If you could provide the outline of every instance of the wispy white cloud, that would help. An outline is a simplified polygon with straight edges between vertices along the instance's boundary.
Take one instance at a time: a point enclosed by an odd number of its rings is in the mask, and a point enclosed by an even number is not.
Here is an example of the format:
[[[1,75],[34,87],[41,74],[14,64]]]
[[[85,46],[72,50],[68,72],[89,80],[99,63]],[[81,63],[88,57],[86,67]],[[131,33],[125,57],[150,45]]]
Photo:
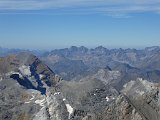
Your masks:
[[[104,14],[122,16],[129,13],[149,12],[160,13],[160,0],[117,0],[0,0],[0,10],[1,14],[3,10],[4,14],[5,13],[9,11],[17,11],[42,10],[48,10],[48,9],[53,11],[56,10],[62,10],[62,12],[69,13],[80,13],[85,14],[86,12],[89,13],[102,13]]]

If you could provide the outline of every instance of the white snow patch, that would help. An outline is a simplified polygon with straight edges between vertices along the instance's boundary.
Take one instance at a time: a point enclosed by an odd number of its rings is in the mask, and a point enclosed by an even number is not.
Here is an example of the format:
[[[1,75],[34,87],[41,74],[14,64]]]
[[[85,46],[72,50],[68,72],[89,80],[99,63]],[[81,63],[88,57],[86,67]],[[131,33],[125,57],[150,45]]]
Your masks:
[[[56,93],[53,94],[55,95],[60,95],[61,93],[60,92],[56,92]]]
[[[41,100],[36,100],[35,103],[40,105],[40,106],[44,107],[44,103],[46,102],[45,98]]]
[[[18,72],[11,71],[7,73],[4,75],[9,76],[14,74],[18,74],[20,78],[23,78],[22,74]]]
[[[65,97],[64,99],[63,97],[63,101],[66,101]]]
[[[30,66],[22,65],[23,66],[19,67],[20,72],[24,75],[29,76],[31,76]]]
[[[67,110],[69,114],[69,120],[70,118],[70,117],[74,110],[70,105],[71,104],[66,104]]]
[[[45,76],[43,74],[39,74],[39,78],[41,79]]]
[[[110,100],[108,96],[106,96],[106,101],[108,102]]]
[[[123,87],[126,88],[127,86],[127,84],[124,84]]]

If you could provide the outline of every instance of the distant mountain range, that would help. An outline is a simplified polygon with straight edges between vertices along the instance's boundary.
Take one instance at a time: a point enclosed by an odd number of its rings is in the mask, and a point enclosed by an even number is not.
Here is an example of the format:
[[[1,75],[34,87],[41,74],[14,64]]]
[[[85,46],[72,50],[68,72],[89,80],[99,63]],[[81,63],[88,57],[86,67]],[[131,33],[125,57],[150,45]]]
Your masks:
[[[108,49],[101,46],[98,47],[93,49],[89,49],[85,47],[78,47],[72,46],[71,48],[59,49],[54,50],[50,52],[48,52],[41,56],[40,59],[46,63],[52,70],[66,80],[79,80],[84,77],[90,75],[95,74],[99,69],[103,69],[107,67],[114,71],[115,70],[120,71],[122,75],[121,78],[123,81],[127,81],[139,77],[153,81],[159,81],[160,79],[160,48],[159,46],[149,47],[140,50],[134,49]],[[120,83],[124,83],[121,80]]]
[[[45,50],[33,50],[19,49],[12,49],[0,47],[0,57],[7,56],[7,55],[16,54],[22,52],[30,52],[34,54],[35,55],[40,56],[46,52]]]

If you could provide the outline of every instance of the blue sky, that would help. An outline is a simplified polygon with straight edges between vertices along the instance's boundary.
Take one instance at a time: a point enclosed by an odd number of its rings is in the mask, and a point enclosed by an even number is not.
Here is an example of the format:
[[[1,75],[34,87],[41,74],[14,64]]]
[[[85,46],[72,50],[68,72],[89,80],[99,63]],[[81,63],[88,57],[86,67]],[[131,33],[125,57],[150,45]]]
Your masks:
[[[40,49],[51,49],[58,48],[69,47],[73,45],[80,46],[95,47],[101,45],[111,48],[120,47],[126,48],[130,47],[134,47],[138,48],[142,47],[160,45],[160,0],[136,0],[132,1],[126,0],[108,0],[48,0],[45,1],[41,0],[0,0],[0,46],[10,48]]]

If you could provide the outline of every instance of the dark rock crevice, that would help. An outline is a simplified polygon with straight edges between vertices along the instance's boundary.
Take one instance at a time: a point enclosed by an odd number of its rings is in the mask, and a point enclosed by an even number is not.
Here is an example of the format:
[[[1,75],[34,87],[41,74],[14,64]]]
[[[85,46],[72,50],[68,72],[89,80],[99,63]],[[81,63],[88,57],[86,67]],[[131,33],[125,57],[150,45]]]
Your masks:
[[[41,94],[45,94],[46,92],[46,88],[43,88],[42,86],[43,84],[39,81],[41,80],[37,79],[36,80],[38,84],[38,85],[36,88],[32,83],[27,77],[22,77],[25,79],[20,78],[19,75],[20,74],[13,74],[9,77],[15,80],[21,85],[27,89],[33,89],[37,90],[41,92]]]

